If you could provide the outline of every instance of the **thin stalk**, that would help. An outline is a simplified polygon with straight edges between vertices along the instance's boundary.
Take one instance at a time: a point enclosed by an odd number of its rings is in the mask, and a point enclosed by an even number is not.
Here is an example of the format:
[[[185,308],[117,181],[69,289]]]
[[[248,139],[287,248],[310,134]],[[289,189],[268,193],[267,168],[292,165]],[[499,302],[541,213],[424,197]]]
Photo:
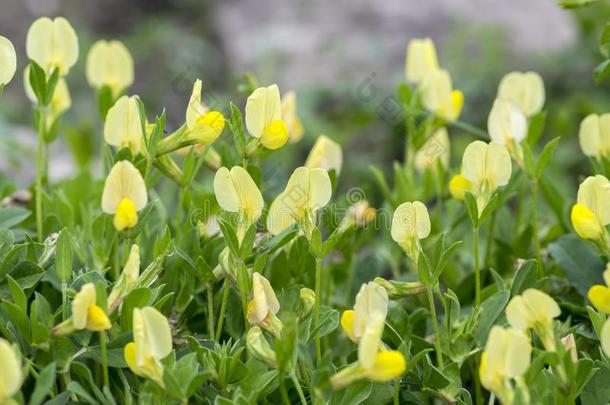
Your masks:
[[[400,395],[400,378],[398,378],[394,383],[394,405],[399,405]]]
[[[488,233],[485,253],[484,264],[486,267],[490,267],[490,262],[493,240],[493,238],[495,227],[497,212],[498,211],[494,210],[491,215],[490,223]]]
[[[290,377],[296,389],[300,399],[302,405],[308,405],[304,394],[302,390],[302,388],[294,372],[290,372]]]
[[[247,317],[247,296],[246,292],[245,287],[241,281],[245,278],[238,276],[238,287],[240,295],[244,320],[245,327],[245,331],[248,331],[250,327]],[[246,272],[247,275],[247,270],[245,264],[241,262],[238,269],[239,272]]]
[[[43,223],[42,200],[42,187],[44,163],[45,134],[46,128],[46,107],[40,107],[37,125],[38,138],[38,142],[36,164],[35,198],[36,223],[37,227],[37,238],[39,242],[43,242]]]
[[[479,229],[476,225],[473,229],[473,251],[474,257],[475,279],[475,304],[478,308],[481,300],[481,282],[480,278],[479,257]]]
[[[218,341],[222,332],[223,324],[225,316],[228,299],[229,288],[229,280],[225,278],[223,286],[222,297],[221,305],[219,314],[215,340]]]
[[[281,377],[280,380],[280,390],[282,399],[285,405],[291,405],[291,402],[288,396],[288,395],[285,383],[285,378]]]
[[[214,325],[214,315],[213,288],[213,284],[208,284],[206,287],[207,291],[208,311],[207,322],[208,332],[211,340],[213,340],[215,336]]]
[[[536,259],[538,263],[539,277],[544,277],[545,271],[542,260],[540,241],[539,237],[538,218],[537,201],[538,197],[537,195],[538,187],[537,180],[531,180],[532,196],[532,227],[533,235]]]
[[[107,359],[106,336],[104,331],[100,331],[99,334],[102,358],[103,378],[105,388],[106,387],[110,387],[109,382]]]
[[[66,281],[62,281],[61,287],[62,293],[62,318],[64,321],[68,318],[67,307],[68,303],[67,296],[67,285]]]
[[[321,360],[321,345],[319,333],[320,321],[320,308],[321,276],[322,258],[316,258],[315,286],[314,316],[314,323],[316,332],[315,337],[316,355],[317,363],[319,364]]]
[[[179,196],[176,212],[176,240],[179,240],[182,226],[181,227],[182,221],[182,212],[184,203],[184,199],[185,189],[182,187],[180,187]]]
[[[433,290],[432,286],[426,286],[428,300],[429,302],[430,310],[432,317],[432,324],[435,337],[435,344],[436,354],[438,366],[442,369],[444,369],[444,364],[441,347],[440,334],[438,326],[438,320],[434,301]]]

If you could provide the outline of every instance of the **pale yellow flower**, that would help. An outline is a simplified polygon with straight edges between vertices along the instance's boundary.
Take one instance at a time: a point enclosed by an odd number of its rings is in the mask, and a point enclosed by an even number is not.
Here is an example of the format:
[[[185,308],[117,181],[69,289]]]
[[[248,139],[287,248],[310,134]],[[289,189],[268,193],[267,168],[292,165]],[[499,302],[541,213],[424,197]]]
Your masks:
[[[406,202],[398,206],[394,213],[392,222],[391,233],[392,238],[405,252],[412,260],[417,261],[420,249],[420,240],[425,238],[430,234],[431,226],[428,210],[424,204],[418,201]]]
[[[405,67],[405,73],[407,80],[416,83],[421,82],[427,74],[439,69],[436,51],[433,41],[428,38],[424,39],[414,39],[410,41],[407,47]]]
[[[282,325],[280,321],[276,316],[280,308],[280,305],[273,289],[268,280],[258,272],[252,273],[252,291],[253,297],[247,307],[247,319],[251,325],[257,325],[267,330],[278,338],[282,329]]]
[[[245,119],[247,129],[251,136],[257,138],[262,145],[269,149],[273,150],[281,148],[288,140],[289,135],[286,123],[282,119],[282,111],[279,88],[275,84],[268,87],[261,87],[257,89],[248,97],[245,109]]]
[[[592,286],[588,292],[588,297],[591,302],[597,310],[606,314],[610,314],[610,262],[606,265],[606,269],[603,274],[603,277],[606,285],[596,285]]]
[[[342,150],[340,145],[324,135],[320,135],[317,139],[309,154],[305,163],[305,167],[312,168],[321,168],[329,171],[331,170],[335,170],[336,175],[339,175],[342,167],[343,158],[342,157]]]
[[[531,360],[532,347],[529,338],[521,331],[517,329],[511,328],[506,329],[498,325],[494,325],[489,334],[481,360],[479,370],[479,377],[482,385],[487,389],[495,393],[500,398],[503,403],[511,403],[514,394],[511,380],[519,378],[523,376],[529,367]]]
[[[600,340],[601,346],[606,355],[610,357],[610,319],[606,320],[602,328],[601,333]]]
[[[150,378],[163,388],[163,367],[161,360],[171,353],[172,349],[172,338],[170,326],[166,317],[153,307],[144,307],[142,308],[134,308],[133,313],[133,337],[134,341],[127,344],[124,349],[124,355],[126,362],[131,370],[137,375]]]
[[[437,169],[437,163],[440,162],[443,168],[447,168],[449,164],[450,154],[450,143],[448,133],[445,127],[438,128],[432,135],[431,134],[421,148],[416,152],[414,164],[416,169],[421,172],[427,170],[431,170],[433,171]]]
[[[302,123],[297,114],[297,99],[295,91],[288,91],[281,99],[282,120],[285,122],[288,129],[290,143],[294,143],[298,142],[302,139],[304,130]]]
[[[23,380],[21,358],[17,348],[4,339],[0,338],[0,363],[2,368],[0,372],[0,404],[11,404],[10,398],[18,392],[22,384]]]
[[[278,195],[271,205],[267,219],[267,227],[270,232],[274,234],[278,234],[291,226],[296,222],[307,228],[315,222],[315,214],[319,209],[324,207],[330,201],[332,190],[330,179],[326,170],[318,168],[311,169],[306,167],[300,167],[295,170],[291,176],[284,191]]]
[[[544,104],[545,98],[545,92],[543,80],[537,72],[511,72],[503,77],[499,85],[497,97],[507,99],[517,104],[526,116],[530,117],[540,112]]]
[[[358,343],[364,334],[367,325],[377,314],[381,314],[385,320],[388,309],[388,295],[386,289],[374,282],[370,282],[362,285],[355,299],[354,309],[344,311],[341,317],[341,324],[342,328],[346,334],[353,342]]]
[[[202,102],[202,81],[197,79],[193,86],[192,93],[187,108],[185,117],[188,130],[187,135],[187,139],[196,139],[199,144],[208,145],[212,143],[219,137],[223,130],[225,125],[225,119],[222,113],[208,109],[210,108]]]
[[[449,184],[449,190],[452,197],[458,200],[464,201],[466,192],[473,192],[472,184],[469,180],[465,178],[463,174],[458,174],[451,177]]]
[[[571,221],[576,232],[581,238],[601,241],[606,238],[607,234],[606,225],[610,224],[610,181],[605,177],[600,174],[595,176],[591,176],[584,180],[579,187],[577,198],[577,203],[572,207],[571,216]]]
[[[110,320],[102,308],[97,305],[97,297],[95,287],[93,283],[87,283],[81,287],[80,291],[76,294],[72,303],[72,322],[75,329],[79,330],[86,329],[90,331],[103,331],[111,328]]]
[[[579,141],[581,149],[586,156],[593,157],[599,159],[603,157],[610,158],[610,113],[600,115],[594,114],[588,115],[581,123],[579,133]]]
[[[459,117],[463,104],[463,92],[453,89],[450,75],[445,69],[438,69],[428,73],[421,82],[419,89],[424,107],[438,116],[449,121],[454,121]]]
[[[475,141],[468,145],[463,154],[461,174],[471,183],[471,191],[477,201],[478,212],[480,216],[492,195],[498,187],[506,185],[510,179],[512,169],[511,158],[509,153],[505,146],[495,142],[487,143],[480,141]]]
[[[534,329],[539,336],[544,345],[547,350],[554,350],[555,344],[552,327],[552,321],[561,314],[560,308],[554,299],[547,294],[539,290],[530,288],[526,290],[520,295],[514,296],[508,304],[505,311],[507,320],[512,327],[524,331]]]
[[[143,141],[143,131],[136,96],[121,96],[108,111],[104,125],[104,138],[107,143],[119,149],[125,148],[129,148],[133,156],[139,155]]]
[[[146,186],[140,172],[135,168],[131,162],[123,160],[116,163],[111,170],[106,179],[104,186],[101,205],[104,212],[110,214],[114,214],[114,225],[116,229],[120,231],[124,229],[134,227],[137,223],[137,212],[145,207],[148,201]]]
[[[225,167],[222,167],[216,172],[214,180],[214,190],[216,198],[221,208],[226,211],[240,213],[244,216],[248,225],[252,225],[258,220],[262,213],[264,206],[264,201],[261,193],[256,184],[248,172],[243,168],[239,166],[235,166],[229,170]]]
[[[29,58],[34,61],[49,74],[55,68],[59,69],[60,76],[65,76],[77,61],[79,53],[78,40],[76,33],[68,21],[62,17],[58,17],[53,20],[47,17],[43,17],[36,20],[29,29],[26,40],[26,52]]]
[[[136,286],[139,278],[140,266],[140,261],[139,246],[136,244],[132,244],[127,261],[119,278],[115,284],[107,300],[109,313],[110,313],[120,305],[123,297]]]
[[[115,96],[120,92],[133,84],[134,78],[134,63],[131,55],[129,51],[121,41],[114,41],[98,40],[90,49],[87,56],[86,67],[86,75],[89,85],[94,88],[100,88],[104,86],[109,86]]]
[[[17,61],[15,48],[14,47],[10,40],[5,37],[0,35],[0,86],[4,86],[10,82],[14,76],[16,69],[16,65]]]
[[[494,102],[488,118],[488,130],[491,140],[504,145],[510,150],[519,146],[520,142],[527,136],[527,120],[524,114],[518,105],[512,101],[507,99],[497,98]]]
[[[272,367],[277,367],[277,359],[275,353],[267,341],[260,327],[254,326],[248,330],[246,338],[246,344],[248,352],[254,357],[266,363]]]
[[[383,315],[377,312],[366,326],[364,333],[358,345],[358,360],[356,363],[346,367],[331,377],[331,385],[336,389],[342,388],[354,382],[362,379],[366,379],[377,382],[386,382],[394,379],[403,374],[406,369],[406,361],[402,352],[391,350],[385,350],[381,340],[383,333],[385,319]]]

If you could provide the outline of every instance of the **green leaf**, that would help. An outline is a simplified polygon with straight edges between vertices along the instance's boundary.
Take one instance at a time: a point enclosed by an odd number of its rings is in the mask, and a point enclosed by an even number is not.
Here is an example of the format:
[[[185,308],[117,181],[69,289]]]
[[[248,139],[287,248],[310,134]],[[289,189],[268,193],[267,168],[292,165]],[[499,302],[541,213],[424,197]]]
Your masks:
[[[559,0],[558,3],[561,7],[570,9],[571,8],[579,8],[588,6],[599,1],[600,0]]]
[[[36,380],[36,384],[34,390],[30,399],[29,405],[37,405],[41,404],[44,399],[50,394],[52,389],[55,382],[56,364],[55,362],[52,362],[43,369],[39,374]]]
[[[599,43],[599,47],[600,51],[605,58],[610,58],[610,23],[606,23],[606,24],[600,36]]]
[[[465,197],[464,201],[466,206],[467,212],[472,224],[474,228],[478,227],[479,222],[479,218],[478,209],[475,197],[470,193],[465,193]]]
[[[72,250],[71,237],[68,229],[64,228],[59,234],[56,246],[56,268],[59,279],[64,283],[71,278],[72,272],[73,255]]]
[[[370,396],[373,386],[373,384],[367,381],[363,381],[352,384],[347,388],[334,393],[330,400],[329,405],[357,405],[363,403]]]
[[[8,207],[4,208],[0,208],[0,228],[4,228],[9,229],[19,224],[30,216],[31,212],[26,209],[18,207]]]
[[[511,297],[519,294],[526,289],[534,286],[538,278],[538,265],[536,259],[532,259],[525,262],[517,271],[513,279],[511,289]]]
[[[15,280],[9,275],[6,275],[7,281],[12,294],[14,303],[26,313],[27,311],[27,299],[23,290]]]
[[[54,95],[56,87],[59,77],[59,69],[55,68],[46,83],[46,92],[45,96],[44,103],[43,103],[45,106],[50,104]]]
[[[510,298],[510,292],[506,290],[497,292],[480,304],[480,315],[477,324],[477,328],[475,331],[475,336],[478,346],[482,346],[485,342],[491,328],[504,309]]]
[[[29,81],[32,89],[40,105],[47,105],[46,100],[47,96],[46,95],[46,75],[44,70],[35,61],[31,60],[29,67]]]
[[[230,103],[231,115],[229,122],[229,127],[232,133],[235,144],[240,156],[242,159],[245,157],[246,141],[246,137],[243,124],[242,114],[240,110],[232,103]]]
[[[549,247],[549,251],[564,272],[567,278],[570,282],[583,297],[586,297],[589,289],[596,284],[604,284],[602,276],[605,264],[595,252],[591,248],[588,242],[582,240],[573,234],[568,234],[553,242]]]
[[[101,118],[104,122],[109,109],[113,106],[114,103],[113,92],[110,86],[105,85],[100,88],[97,91],[98,110]]]
[[[536,179],[540,178],[543,171],[550,162],[552,158],[554,151],[560,140],[560,137],[556,137],[547,143],[544,148],[539,157],[536,170]]]
[[[522,146],[525,170],[529,178],[534,178],[536,174],[536,161],[531,148],[527,142],[523,142]]]
[[[606,77],[610,74],[610,59],[607,59],[601,63],[596,66],[593,72],[593,77],[595,81],[599,84],[604,81]]]
[[[546,112],[541,112],[530,118],[528,128],[527,141],[531,146],[536,145],[541,136],[542,136],[546,121]]]

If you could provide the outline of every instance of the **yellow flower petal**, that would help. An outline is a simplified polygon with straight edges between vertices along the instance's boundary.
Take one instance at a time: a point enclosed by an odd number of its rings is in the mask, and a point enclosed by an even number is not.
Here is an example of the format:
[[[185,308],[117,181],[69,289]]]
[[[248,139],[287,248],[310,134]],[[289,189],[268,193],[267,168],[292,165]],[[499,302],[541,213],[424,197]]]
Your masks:
[[[23,380],[21,368],[21,358],[15,347],[5,340],[0,337],[0,363],[2,366],[2,372],[0,372],[0,402],[7,400],[18,392]]]
[[[427,169],[434,170],[436,169],[437,162],[440,162],[443,167],[448,168],[450,156],[450,143],[448,133],[445,127],[441,127],[435,131],[432,135],[430,135],[422,147],[417,152],[415,155],[415,166],[418,171],[422,172]]]
[[[122,90],[132,85],[134,78],[134,63],[131,55],[123,43],[119,41],[114,41],[98,40],[90,49],[87,56],[86,67],[86,75],[89,85],[95,88],[100,88],[104,86],[109,86],[115,95]]]
[[[363,335],[360,340],[358,347],[358,361],[364,370],[370,370],[375,364],[376,358],[381,342],[381,338],[383,334],[384,324],[385,320],[383,315],[379,313],[375,313],[369,323],[368,323]]]
[[[337,175],[340,173],[343,161],[342,156],[342,150],[340,145],[324,135],[320,135],[316,141],[309,154],[305,163],[305,167],[312,168],[321,168],[327,170],[332,170],[334,169]]]
[[[539,74],[532,72],[511,72],[503,77],[499,85],[498,92],[498,97],[504,98],[510,100],[519,106],[526,116],[530,117],[541,111],[545,100],[545,93],[543,81]]]
[[[36,20],[29,29],[26,40],[26,52],[29,58],[33,60],[49,73],[55,68],[58,68],[61,76],[67,75],[70,69],[77,61],[79,52],[78,43],[78,39],[74,30],[68,21],[62,17],[58,17],[53,20],[43,17]]]
[[[217,200],[222,209],[231,212],[244,212],[248,218],[248,222],[252,224],[256,222],[260,216],[264,207],[264,201],[261,193],[256,184],[247,171],[239,166],[234,166],[230,171],[224,167],[220,168],[216,173],[214,180],[214,189]]]
[[[17,62],[15,49],[12,43],[5,37],[0,35],[0,85],[5,85],[9,83],[14,76],[16,69],[16,64]]]
[[[498,187],[507,184],[511,175],[512,167],[510,155],[505,147],[499,143],[493,142],[487,144],[481,141],[474,141],[465,149],[462,161],[462,173],[466,179],[472,183],[475,194],[480,192],[493,193]]]
[[[355,313],[354,310],[345,310],[342,314],[340,321],[342,329],[349,339],[355,343],[357,343],[358,340],[353,333],[354,329],[354,317]]]
[[[196,139],[199,144],[207,145],[213,143],[221,134],[225,125],[225,119],[221,112],[215,111],[210,111],[196,118],[194,125],[189,133],[189,138]]]
[[[126,288],[130,288],[134,286],[137,281],[139,277],[140,265],[140,261],[139,246],[136,244],[132,244],[128,258],[128,259],[123,269],[123,274],[125,274],[126,282]]]
[[[352,334],[358,341],[364,334],[367,326],[376,316],[381,315],[384,321],[387,315],[389,298],[386,289],[374,282],[370,282],[362,285],[356,296],[354,308],[354,312]]]
[[[595,308],[604,313],[610,314],[610,290],[607,286],[597,285],[592,286],[588,292],[588,297],[591,302]]]
[[[94,304],[89,306],[87,313],[87,320],[86,329],[94,332],[99,331],[103,331],[111,328],[111,323],[108,317],[102,308]]]
[[[146,186],[140,172],[135,168],[131,162],[124,160],[116,163],[112,168],[106,179],[102,195],[102,209],[105,213],[114,214],[123,199],[128,199],[132,201],[138,211],[145,207],[148,201]]]
[[[268,149],[273,150],[279,149],[287,143],[289,135],[288,132],[288,128],[284,122],[280,119],[272,121],[265,126],[261,134],[260,139],[261,144]]]
[[[395,379],[404,373],[406,369],[406,361],[404,355],[400,352],[391,350],[393,351],[381,351],[376,354],[373,365],[368,369],[366,371],[366,377],[371,380],[378,382],[386,382]]]
[[[610,181],[605,177],[601,175],[597,175],[595,176],[591,176],[584,180],[579,187],[577,197],[577,203],[585,205],[597,218],[603,227],[610,224]]]
[[[129,148],[134,156],[140,153],[140,151],[143,139],[143,135],[139,111],[135,97],[121,96],[108,111],[104,125],[104,138],[107,143],[120,149],[125,147]]]
[[[575,231],[582,239],[599,240],[603,234],[603,229],[598,219],[589,208],[588,208],[583,204],[575,204],[572,208],[570,218]]]
[[[161,314],[158,310],[152,307],[146,307],[142,308],[134,308],[133,315],[133,333],[136,350],[136,365],[144,368],[151,357],[157,360],[160,360],[167,356],[172,350],[172,341],[171,330],[167,318]]]
[[[517,329],[524,330],[541,326],[546,327],[550,325],[552,320],[560,315],[561,311],[555,300],[547,294],[539,290],[530,288],[526,290],[520,295],[513,297],[507,306],[505,311],[507,320],[512,327]]]
[[[510,148],[513,144],[518,144],[524,139],[527,133],[527,123],[525,115],[515,103],[507,99],[498,98],[494,102],[488,118],[488,131],[492,141],[506,146]]]
[[[248,131],[253,137],[260,138],[263,134],[266,127],[271,123],[282,118],[281,111],[281,106],[280,95],[278,86],[274,84],[268,87],[262,87],[257,89],[248,97],[245,109],[245,115],[246,127]]]
[[[414,39],[410,41],[407,47],[405,70],[407,80],[417,83],[421,82],[428,73],[438,69],[438,64],[435,46],[431,39],[426,38],[424,39]]]
[[[133,201],[128,198],[123,198],[117,206],[113,221],[114,226],[119,232],[125,229],[134,227],[137,223],[138,220],[136,207]]]
[[[415,240],[424,239],[429,235],[431,228],[430,220],[426,206],[418,201],[413,202],[406,202],[398,206],[394,213],[392,222],[391,233],[392,239],[402,247],[407,250],[411,250],[410,244]]]
[[[269,314],[276,315],[280,308],[280,305],[276,297],[275,293],[268,280],[263,276],[260,273],[254,272],[252,276],[252,289],[254,305],[254,320],[258,323],[263,322]]]
[[[283,95],[281,100],[282,120],[285,122],[288,129],[290,143],[295,143],[301,140],[303,136],[303,126],[297,114],[297,100],[295,92],[290,91]]]
[[[124,359],[131,371],[140,376],[145,376],[141,369],[137,366],[136,359],[136,345],[133,341],[124,346]]]
[[[464,200],[466,192],[472,192],[472,183],[461,174],[457,174],[459,175],[454,175],[451,179],[449,183],[449,190],[452,197],[458,200]]]
[[[74,327],[78,330],[86,329],[89,313],[89,308],[94,305],[96,305],[96,290],[93,283],[87,283],[82,286],[80,290],[75,296],[71,306],[72,308],[72,320]]]
[[[600,146],[601,136],[600,116],[596,114],[590,114],[581,122],[579,132],[579,143],[584,155],[592,157],[599,157],[601,154]],[[610,114],[603,114],[609,118],[610,118]],[[605,134],[605,137],[608,137],[609,133]]]

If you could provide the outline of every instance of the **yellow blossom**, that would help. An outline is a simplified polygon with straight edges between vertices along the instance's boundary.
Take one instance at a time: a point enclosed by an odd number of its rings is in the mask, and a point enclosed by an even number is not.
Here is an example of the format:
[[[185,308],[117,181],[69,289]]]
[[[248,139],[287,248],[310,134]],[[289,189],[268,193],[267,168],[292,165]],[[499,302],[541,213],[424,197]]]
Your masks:
[[[16,394],[19,390],[23,381],[21,357],[16,346],[12,345],[7,341],[1,338],[0,339],[0,363],[2,366],[2,370],[0,373],[0,404],[11,404],[10,398]]]
[[[406,202],[398,206],[394,213],[391,228],[391,234],[392,238],[405,252],[412,260],[417,261],[419,256],[420,244],[420,240],[425,238],[430,234],[431,226],[428,210],[424,204],[418,201],[413,202]]]
[[[131,370],[137,375],[150,378],[162,387],[164,386],[163,379],[163,367],[161,360],[171,353],[172,349],[172,338],[170,326],[166,317],[153,307],[145,307],[143,308],[134,308],[133,313],[133,337],[134,341],[127,344],[124,349],[124,355],[126,362]]]
[[[122,95],[108,111],[104,125],[104,138],[107,143],[119,149],[125,148],[129,148],[134,157],[140,153],[143,140],[143,131],[136,96],[129,97]]]
[[[416,83],[420,83],[427,74],[438,69],[439,68],[437,58],[436,50],[433,41],[429,38],[423,39],[412,39],[409,43],[407,47],[405,66],[405,73],[407,80]]]
[[[421,148],[416,152],[414,164],[418,171],[423,172],[428,169],[433,171],[436,170],[438,161],[445,168],[449,166],[450,152],[450,145],[448,133],[445,127],[441,127],[431,134]]]
[[[257,138],[262,145],[267,148],[273,150],[281,148],[288,141],[289,133],[287,125],[282,119],[282,111],[279,88],[275,84],[268,87],[261,87],[257,89],[248,97],[245,110],[245,119],[247,129],[251,136]]]
[[[108,297],[108,309],[110,314],[120,304],[123,297],[136,286],[139,278],[140,264],[139,246],[136,244],[132,244],[127,261],[119,278]]]
[[[76,62],[79,54],[78,39],[73,28],[67,20],[62,17],[58,17],[53,20],[47,17],[43,17],[36,20],[29,29],[26,40],[26,52],[29,58],[34,61],[49,74],[55,68],[59,69],[60,76],[65,76]]]
[[[301,121],[297,114],[297,102],[296,93],[292,91],[288,91],[282,98],[281,101],[282,119],[285,123],[288,129],[290,143],[294,143],[298,142],[302,139],[304,130],[303,131],[303,126]]]
[[[277,367],[277,361],[275,352],[271,348],[259,326],[253,326],[248,330],[246,338],[246,345],[249,353],[258,359],[266,363],[272,367]]]
[[[606,238],[607,232],[605,228],[610,222],[610,181],[605,177],[600,174],[595,176],[591,176],[584,180],[579,187],[577,198],[577,203],[572,207],[571,216],[572,224],[576,232],[581,238],[594,240],[600,242]]]
[[[449,190],[452,197],[458,200],[464,201],[466,192],[472,192],[472,183],[461,174],[458,174],[453,176],[450,180],[449,185]]]
[[[86,67],[86,75],[89,85],[95,88],[100,88],[104,86],[111,87],[114,97],[133,84],[134,78],[134,63],[131,55],[129,51],[121,41],[114,41],[98,40],[90,49],[87,56]]]
[[[454,121],[459,117],[463,104],[463,93],[458,90],[453,90],[451,78],[448,72],[443,69],[437,69],[426,74],[421,83],[419,89],[424,107],[438,116],[449,121]]]
[[[510,100],[501,98],[497,98],[494,102],[488,118],[488,131],[492,141],[506,146],[509,151],[512,151],[519,147],[520,142],[527,136],[527,121],[525,115],[517,104]]]
[[[92,331],[103,331],[111,328],[110,320],[102,308],[97,305],[97,297],[95,287],[93,283],[87,283],[81,287],[80,291],[76,295],[72,303],[72,322],[75,329],[79,330],[86,329]]]
[[[280,308],[280,305],[277,299],[274,291],[271,285],[267,279],[259,273],[255,272],[252,275],[252,292],[253,298],[249,303],[247,309],[247,319],[251,325],[257,325],[267,330],[278,338],[281,332],[282,326],[280,321],[276,316]]]
[[[588,297],[591,302],[597,310],[606,314],[610,314],[610,263],[608,263],[604,272],[603,277],[606,285],[601,285],[599,284],[592,286],[588,292]]]
[[[526,290],[520,295],[514,296],[508,304],[505,311],[507,320],[512,327],[524,331],[534,329],[540,338],[547,350],[554,350],[555,344],[552,326],[552,320],[560,315],[561,311],[554,299],[547,294],[539,290],[530,288]]]
[[[370,282],[362,285],[355,299],[354,309],[344,311],[341,318],[341,324],[342,328],[346,334],[353,342],[358,343],[364,334],[367,325],[377,314],[381,314],[384,320],[387,315],[388,307],[388,295],[386,289],[374,282]]]
[[[600,115],[594,114],[588,115],[581,123],[579,133],[579,141],[581,149],[586,156],[593,157],[599,159],[603,157],[608,158],[610,157],[610,113]]]
[[[600,338],[601,346],[606,355],[610,357],[610,319],[606,320],[602,328]]]
[[[214,180],[214,190],[216,198],[221,208],[227,211],[239,213],[244,216],[248,226],[256,223],[262,213],[264,207],[264,203],[262,195],[256,184],[248,172],[243,168],[239,166],[234,166],[230,170],[223,166],[216,172]]]
[[[198,79],[194,83],[191,96],[186,111],[187,139],[196,139],[198,144],[208,145],[214,142],[221,134],[225,125],[225,119],[222,113],[208,109],[210,108],[202,102],[202,81]]]
[[[528,117],[535,115],[541,111],[545,100],[545,92],[543,80],[537,72],[511,72],[503,77],[499,85],[497,97],[507,99],[518,105],[521,110]]]
[[[267,219],[267,227],[270,232],[274,234],[278,234],[295,223],[299,223],[306,228],[315,222],[315,214],[319,209],[324,207],[330,200],[332,192],[331,184],[329,176],[326,170],[317,168],[298,167],[291,176],[284,191],[278,195],[271,205]]]
[[[342,167],[342,150],[340,145],[324,135],[320,135],[311,150],[305,163],[305,167],[312,168],[321,168],[329,171],[331,170],[335,170],[336,175],[339,175]]]
[[[145,207],[148,201],[146,186],[140,172],[135,168],[131,162],[123,160],[116,163],[111,170],[106,179],[102,195],[102,210],[108,214],[114,214],[114,226],[118,231],[135,226],[137,223],[137,212]]]
[[[15,49],[13,45],[10,40],[5,37],[0,35],[0,87],[4,86],[10,82],[14,76],[16,69],[16,65],[17,61]]]
[[[481,141],[475,141],[468,145],[463,154],[461,174],[471,183],[471,191],[477,201],[478,212],[480,216],[491,197],[498,187],[506,185],[510,179],[512,168],[511,159],[508,150],[501,144],[494,142],[487,144]]]

